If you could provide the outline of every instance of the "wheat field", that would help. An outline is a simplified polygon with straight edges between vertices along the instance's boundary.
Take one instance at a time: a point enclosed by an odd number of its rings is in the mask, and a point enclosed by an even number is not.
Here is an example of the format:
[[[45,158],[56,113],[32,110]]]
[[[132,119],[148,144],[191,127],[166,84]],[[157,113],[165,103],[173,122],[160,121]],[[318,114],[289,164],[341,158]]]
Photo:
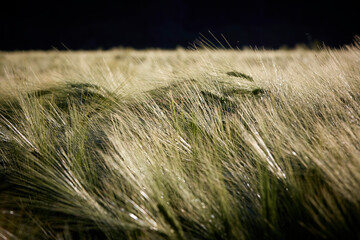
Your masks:
[[[285,50],[231,49],[213,48],[208,41],[191,50],[145,50],[115,49],[107,51],[66,51],[0,52],[0,239],[360,239],[360,42],[358,37],[352,45],[337,49],[308,50],[304,49]]]

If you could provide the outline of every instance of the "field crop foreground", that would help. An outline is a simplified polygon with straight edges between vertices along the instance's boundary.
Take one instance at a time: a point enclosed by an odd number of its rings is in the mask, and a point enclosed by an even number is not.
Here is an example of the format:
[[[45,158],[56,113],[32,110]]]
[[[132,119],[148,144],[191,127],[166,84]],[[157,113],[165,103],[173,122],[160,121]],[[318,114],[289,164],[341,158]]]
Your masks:
[[[352,45],[341,49],[303,50],[231,50],[204,48],[193,50],[154,50],[138,51],[125,49],[87,52],[0,52],[0,239],[269,239],[360,239],[360,46],[358,40]]]

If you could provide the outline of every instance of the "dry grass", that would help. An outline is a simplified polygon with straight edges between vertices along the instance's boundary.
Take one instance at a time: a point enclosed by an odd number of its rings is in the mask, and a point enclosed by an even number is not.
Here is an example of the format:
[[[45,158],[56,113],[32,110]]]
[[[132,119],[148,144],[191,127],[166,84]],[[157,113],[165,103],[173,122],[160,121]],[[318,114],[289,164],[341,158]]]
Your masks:
[[[0,53],[0,178],[0,238],[9,239],[215,239],[260,239],[264,238],[287,239],[355,239],[360,237],[360,114],[360,48],[357,41],[354,45],[339,50],[245,51],[213,49],[209,48],[190,51],[179,49],[175,51],[153,50],[142,51],[124,50],[89,52],[50,52]]]

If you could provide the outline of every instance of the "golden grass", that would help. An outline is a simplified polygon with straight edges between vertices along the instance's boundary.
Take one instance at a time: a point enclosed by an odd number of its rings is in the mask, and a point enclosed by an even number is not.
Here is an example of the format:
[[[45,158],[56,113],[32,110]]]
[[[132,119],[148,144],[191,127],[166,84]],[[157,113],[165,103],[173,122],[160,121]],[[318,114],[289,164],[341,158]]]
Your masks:
[[[173,51],[157,50],[136,51],[128,49],[90,52],[28,52],[0,53],[0,176],[4,180],[0,187],[0,238],[113,239],[237,239],[358,238],[360,234],[357,226],[360,222],[360,68],[360,48],[357,42],[343,49],[301,50],[228,50],[203,48],[195,50],[178,49]]]

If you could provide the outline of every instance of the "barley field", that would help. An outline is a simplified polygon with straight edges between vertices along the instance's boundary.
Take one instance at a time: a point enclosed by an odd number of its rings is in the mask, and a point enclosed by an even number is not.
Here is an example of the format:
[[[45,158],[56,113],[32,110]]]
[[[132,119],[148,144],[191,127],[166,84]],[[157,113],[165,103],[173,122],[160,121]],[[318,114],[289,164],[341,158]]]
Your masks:
[[[0,52],[0,239],[244,239],[360,239],[360,39],[356,38],[352,45],[337,49],[308,50],[304,49],[285,50],[231,49],[213,48],[208,41],[191,50],[145,50],[115,49],[107,51],[58,51]]]

